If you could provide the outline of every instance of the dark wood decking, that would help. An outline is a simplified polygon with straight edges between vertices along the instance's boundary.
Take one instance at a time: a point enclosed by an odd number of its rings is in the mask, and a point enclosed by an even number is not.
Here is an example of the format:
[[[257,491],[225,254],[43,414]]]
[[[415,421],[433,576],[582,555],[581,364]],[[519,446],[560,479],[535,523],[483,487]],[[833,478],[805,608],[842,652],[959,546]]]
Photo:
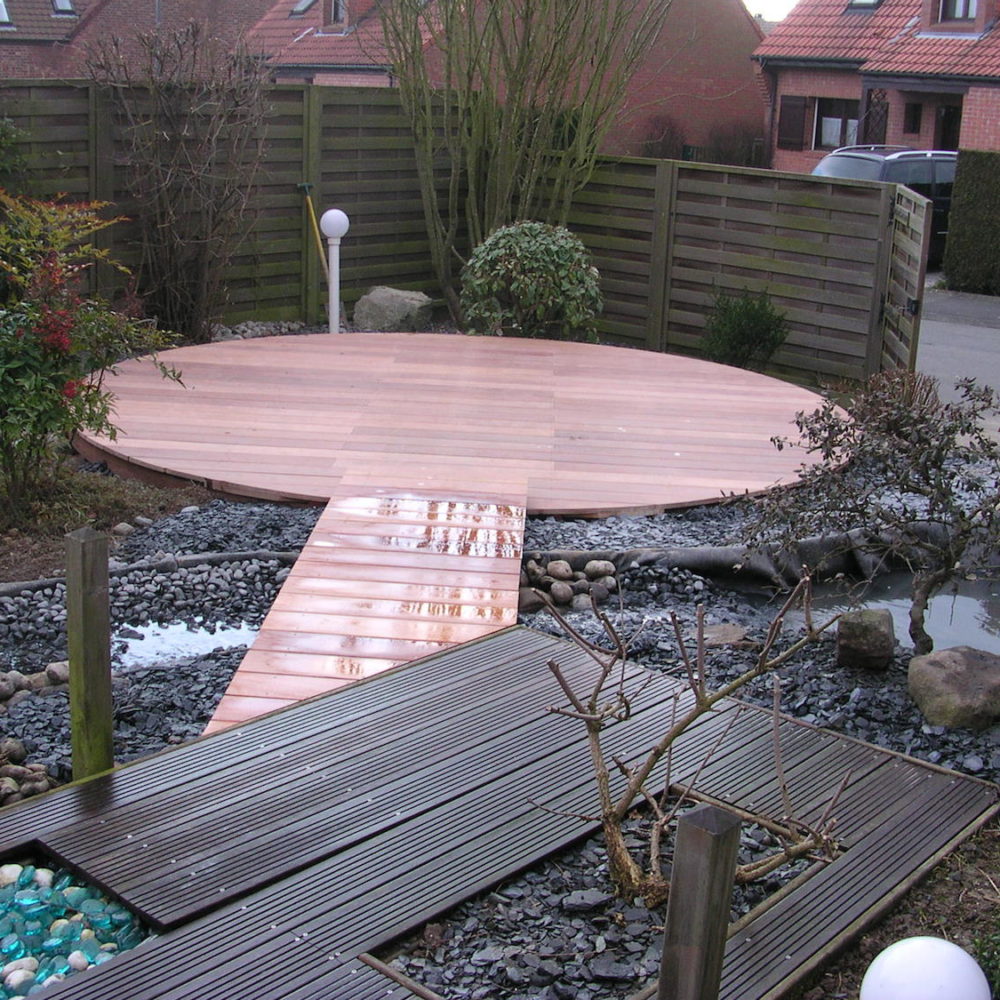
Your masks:
[[[587,832],[579,820],[539,809],[532,801],[572,813],[591,810],[594,793],[580,724],[545,712],[545,706],[563,700],[544,663],[554,657],[577,683],[591,675],[592,662],[569,644],[522,628],[511,628],[90,781],[5,810],[0,817],[0,851],[37,844],[76,866],[140,911],[163,933],[130,953],[51,989],[50,997],[95,1000],[228,1000],[235,996],[300,1000],[406,996],[404,989],[354,960]],[[728,1000],[772,998],[901,892],[915,876],[996,809],[996,788],[786,720],[779,728],[790,790],[799,811],[815,817],[849,769],[851,776],[836,813],[845,852],[730,937],[722,995]],[[687,734],[674,756],[672,779],[684,784],[727,724],[734,727],[701,776],[699,792],[743,809],[780,800],[770,756],[771,714],[729,701]],[[632,719],[608,730],[609,745],[626,758],[635,757],[660,731],[678,682],[660,676],[638,703]]]

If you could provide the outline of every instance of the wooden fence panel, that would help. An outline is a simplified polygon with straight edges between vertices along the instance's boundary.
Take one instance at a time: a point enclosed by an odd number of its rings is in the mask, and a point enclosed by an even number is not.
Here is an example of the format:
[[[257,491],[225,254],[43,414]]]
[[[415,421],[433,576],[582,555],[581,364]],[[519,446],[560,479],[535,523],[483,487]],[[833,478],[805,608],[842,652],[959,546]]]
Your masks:
[[[662,348],[697,350],[715,295],[765,291],[789,319],[790,335],[773,360],[774,368],[796,379],[859,379],[864,377],[871,322],[872,296],[878,285],[888,214],[886,191],[874,185],[847,188],[839,181],[762,170],[738,169],[685,163],[678,165],[676,194],[669,215],[670,242],[669,283]]]
[[[280,86],[272,89],[266,124],[264,156],[257,178],[247,236],[231,264],[227,281],[229,296],[226,318],[229,323],[253,320],[301,319],[306,313],[307,295],[303,266],[306,230],[303,193],[300,185],[307,180],[304,167],[308,149],[303,141],[307,113],[306,90],[300,86]]]
[[[932,220],[932,203],[922,196],[902,186],[896,186],[892,220],[892,245],[887,288],[883,311],[883,332],[880,356],[877,360],[877,370],[915,367],[920,304],[922,300],[927,256],[930,241]]]
[[[318,212],[337,206],[348,214],[352,226],[341,247],[341,272],[344,302],[352,303],[373,285],[384,284],[423,291],[432,296],[439,294],[433,274],[412,137],[396,91],[383,88],[324,88],[316,88],[320,106],[319,164],[318,185],[322,204],[317,204]]]
[[[789,318],[792,333],[773,361],[775,371],[802,382],[859,380],[880,367],[913,366],[919,317],[896,321],[920,289],[925,220],[913,198],[898,204],[893,222],[895,192],[887,186],[753,169],[642,159],[605,160],[575,198],[568,223],[593,253],[606,300],[600,335],[610,343],[698,354],[708,312],[718,292],[766,291]],[[227,321],[288,319],[320,324],[325,314],[324,267],[306,209],[304,185],[310,185],[317,215],[331,207],[343,208],[352,222],[341,255],[342,296],[349,305],[374,284],[390,284],[436,294],[412,139],[395,90],[281,85],[272,88],[263,165],[255,187],[253,218],[229,271]],[[127,215],[135,210],[125,191],[126,150],[103,100],[90,82],[6,81],[0,87],[3,112],[25,131],[33,195],[108,199]],[[108,232],[114,255],[131,265],[138,261],[134,228],[126,224]]]
[[[585,188],[575,195],[567,225],[588,248],[600,273],[604,305],[600,326],[601,339],[607,342],[657,349],[657,317],[654,312],[659,302],[656,292],[664,270],[653,268],[656,255],[655,237],[663,232],[657,218],[657,161],[639,160],[608,161],[598,168]]]

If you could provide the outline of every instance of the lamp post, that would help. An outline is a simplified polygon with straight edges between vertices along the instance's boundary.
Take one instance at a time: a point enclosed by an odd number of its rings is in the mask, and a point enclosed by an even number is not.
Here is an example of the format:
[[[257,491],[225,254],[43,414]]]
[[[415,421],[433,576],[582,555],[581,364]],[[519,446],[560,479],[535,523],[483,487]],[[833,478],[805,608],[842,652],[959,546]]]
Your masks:
[[[339,333],[340,321],[340,286],[339,269],[340,241],[349,230],[349,220],[347,214],[338,209],[329,209],[321,216],[320,227],[328,242],[328,266],[329,270],[328,293],[329,298],[328,305],[329,333]]]

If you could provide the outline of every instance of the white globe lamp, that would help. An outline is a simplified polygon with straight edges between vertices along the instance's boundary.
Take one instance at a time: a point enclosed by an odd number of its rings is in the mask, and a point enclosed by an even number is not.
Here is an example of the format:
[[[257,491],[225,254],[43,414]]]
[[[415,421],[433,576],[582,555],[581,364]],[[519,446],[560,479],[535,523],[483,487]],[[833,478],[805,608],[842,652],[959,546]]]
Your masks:
[[[349,230],[349,217],[340,209],[329,209],[320,217],[320,227],[328,242],[328,266],[329,270],[328,293],[328,324],[330,333],[338,333],[340,317],[340,291],[339,266],[340,242]]]
[[[991,1000],[991,991],[985,975],[975,960],[960,947],[944,939],[928,936],[901,939],[883,950],[871,963],[861,983],[859,1000]]]

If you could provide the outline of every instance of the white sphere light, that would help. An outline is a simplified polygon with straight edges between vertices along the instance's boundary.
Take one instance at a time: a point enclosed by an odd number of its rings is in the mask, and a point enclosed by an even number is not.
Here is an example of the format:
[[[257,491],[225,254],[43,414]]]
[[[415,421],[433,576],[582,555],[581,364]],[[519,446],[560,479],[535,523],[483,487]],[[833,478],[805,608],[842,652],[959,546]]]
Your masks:
[[[900,940],[883,950],[871,963],[861,983],[859,1000],[991,1000],[991,991],[985,975],[974,959],[960,947],[941,938],[921,936]]]
[[[334,239],[342,238],[347,232],[349,228],[349,218],[341,209],[329,209],[323,213],[320,219],[320,227],[323,233],[327,238]]]

